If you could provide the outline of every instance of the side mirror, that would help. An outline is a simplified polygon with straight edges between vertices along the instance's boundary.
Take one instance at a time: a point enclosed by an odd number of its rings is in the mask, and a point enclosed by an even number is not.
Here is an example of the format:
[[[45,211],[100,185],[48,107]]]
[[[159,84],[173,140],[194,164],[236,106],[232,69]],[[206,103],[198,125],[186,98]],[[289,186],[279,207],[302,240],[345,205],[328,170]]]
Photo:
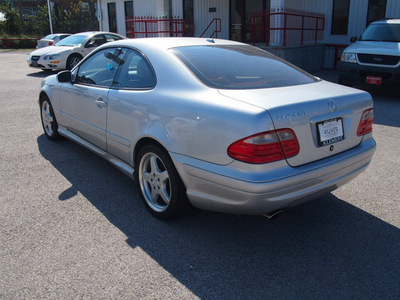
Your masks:
[[[62,71],[57,74],[57,80],[61,83],[71,82],[72,76],[70,71],[68,70],[64,71]]]
[[[353,43],[355,43],[356,42],[358,38],[355,36],[354,36],[350,38],[350,42]]]

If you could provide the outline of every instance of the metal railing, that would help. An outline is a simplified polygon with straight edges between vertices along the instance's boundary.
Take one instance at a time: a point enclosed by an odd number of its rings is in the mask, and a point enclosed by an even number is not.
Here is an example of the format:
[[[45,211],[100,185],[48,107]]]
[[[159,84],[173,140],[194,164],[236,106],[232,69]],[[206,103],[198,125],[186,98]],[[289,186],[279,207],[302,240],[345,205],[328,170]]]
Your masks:
[[[290,11],[263,13],[251,16],[250,21],[250,28],[253,44],[255,45],[258,40],[262,40],[268,47],[270,44],[287,46],[292,45],[302,45],[305,43],[317,43],[318,40],[323,40],[323,36],[325,27],[325,17],[322,15],[312,15],[304,12]]]
[[[213,24],[215,25],[215,29],[209,37],[209,38],[213,38],[215,33],[215,38],[218,38],[218,33],[221,32],[221,19],[219,18],[214,18],[206,28],[200,36],[201,37],[203,37]]]
[[[180,37],[184,36],[185,32],[186,25],[185,20],[177,17],[136,17],[132,18],[126,18],[126,35],[128,38],[157,37]]]

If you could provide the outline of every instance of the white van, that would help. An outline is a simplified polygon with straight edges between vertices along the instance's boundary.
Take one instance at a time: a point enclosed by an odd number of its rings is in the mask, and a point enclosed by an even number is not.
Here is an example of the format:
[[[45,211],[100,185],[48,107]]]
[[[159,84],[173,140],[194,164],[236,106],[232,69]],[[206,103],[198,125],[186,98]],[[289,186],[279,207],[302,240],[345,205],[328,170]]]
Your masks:
[[[393,19],[374,22],[370,24],[366,30],[359,38],[353,37],[351,40],[352,44],[345,49],[338,64],[339,76],[339,83],[347,85],[359,84],[378,85],[396,85],[400,87],[400,19]]]

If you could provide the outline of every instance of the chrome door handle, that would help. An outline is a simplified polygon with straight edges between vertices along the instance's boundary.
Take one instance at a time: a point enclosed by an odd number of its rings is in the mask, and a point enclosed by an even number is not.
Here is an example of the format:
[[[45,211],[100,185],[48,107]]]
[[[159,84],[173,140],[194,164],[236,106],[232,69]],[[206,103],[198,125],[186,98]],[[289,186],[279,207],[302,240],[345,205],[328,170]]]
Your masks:
[[[95,102],[99,108],[106,107],[107,105],[107,103],[101,98],[97,99],[99,100],[95,100]]]

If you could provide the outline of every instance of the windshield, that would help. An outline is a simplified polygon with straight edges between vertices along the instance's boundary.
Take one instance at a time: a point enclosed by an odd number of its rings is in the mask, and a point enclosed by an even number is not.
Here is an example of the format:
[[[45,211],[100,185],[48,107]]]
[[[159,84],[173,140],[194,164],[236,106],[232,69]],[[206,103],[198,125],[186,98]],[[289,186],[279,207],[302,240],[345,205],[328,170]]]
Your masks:
[[[194,75],[206,85],[210,87],[221,89],[252,89],[278,87],[298,85],[316,82],[317,80],[315,77],[261,49],[246,45],[237,45],[233,46],[202,46],[180,47],[173,49],[172,52],[192,71]]]
[[[72,35],[62,40],[55,45],[58,46],[77,46],[81,45],[84,40],[89,36],[86,35]]]
[[[400,42],[400,24],[371,24],[366,30],[360,38],[359,40],[362,41],[373,41],[396,42]]]

